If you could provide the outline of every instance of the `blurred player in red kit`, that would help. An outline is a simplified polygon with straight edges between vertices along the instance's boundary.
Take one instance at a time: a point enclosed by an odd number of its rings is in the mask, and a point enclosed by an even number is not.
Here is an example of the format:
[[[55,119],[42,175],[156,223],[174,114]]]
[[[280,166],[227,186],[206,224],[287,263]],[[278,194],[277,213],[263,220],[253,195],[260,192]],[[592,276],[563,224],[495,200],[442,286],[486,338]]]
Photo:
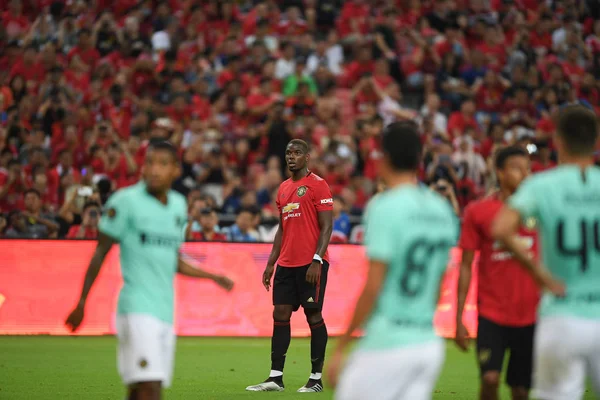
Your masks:
[[[287,145],[285,158],[292,177],[281,184],[277,194],[276,202],[280,213],[280,223],[263,277],[263,285],[269,291],[272,276],[275,272],[273,283],[274,325],[271,352],[271,371],[269,377],[265,382],[247,387],[248,391],[284,391],[283,374],[286,354],[291,340],[290,320],[292,313],[302,306],[311,330],[311,355],[312,369],[308,382],[297,392],[319,392],[323,391],[322,373],[328,334],[321,312],[323,305],[329,265],[327,249],[332,232],[333,220],[333,198],[329,187],[325,180],[308,170],[309,150],[307,143],[295,138]]]
[[[476,250],[480,252],[478,268],[478,314],[477,351],[481,374],[480,400],[498,400],[498,390],[505,352],[510,348],[510,360],[507,372],[507,384],[511,387],[513,400],[527,399],[532,379],[533,343],[536,314],[540,293],[535,281],[510,253],[491,237],[491,223],[505,202],[516,190],[529,173],[529,154],[520,147],[506,147],[496,153],[495,164],[500,190],[494,194],[472,203],[466,208],[459,245],[463,253],[458,288],[456,344],[466,352],[468,345],[468,333],[462,321],[462,316],[471,278],[471,268]],[[537,239],[535,231],[528,224],[519,230],[519,240],[533,257],[537,256]]]

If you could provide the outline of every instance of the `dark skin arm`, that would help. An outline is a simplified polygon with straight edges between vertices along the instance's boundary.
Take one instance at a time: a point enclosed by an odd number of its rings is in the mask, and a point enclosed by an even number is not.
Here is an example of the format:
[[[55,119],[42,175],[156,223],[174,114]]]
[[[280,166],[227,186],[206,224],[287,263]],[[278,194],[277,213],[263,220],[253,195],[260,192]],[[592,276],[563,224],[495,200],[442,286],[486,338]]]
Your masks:
[[[106,256],[112,247],[116,242],[113,238],[100,232],[98,238],[97,246],[93,256],[90,262],[86,273],[80,298],[75,308],[68,317],[66,321],[66,324],[73,333],[79,328],[84,317],[85,304],[90,291],[100,271]]]
[[[464,308],[470,285],[472,274],[472,265],[475,252],[472,250],[468,250],[464,249],[462,253],[462,258],[460,266],[458,284],[457,304],[456,327],[456,334],[455,341],[457,345],[461,350],[466,351],[468,348],[468,333],[462,319]]]
[[[325,256],[330,240],[333,227],[333,211],[324,211],[318,212],[318,220],[320,229],[320,233],[317,245],[316,253],[321,257]],[[307,282],[315,285],[319,281],[321,270],[321,263],[317,261],[313,261],[307,271],[306,278]]]
[[[193,266],[181,258],[179,258],[178,265],[178,273],[179,273],[185,276],[201,279],[206,279],[211,280],[219,286],[229,292],[233,287],[234,284],[232,280],[225,276],[217,275],[208,272],[199,268]]]
[[[271,279],[273,275],[274,270],[274,266],[278,259],[280,254],[282,241],[283,229],[282,224],[280,223],[274,239],[272,250],[269,257],[267,265],[263,274],[263,284],[267,291],[269,291],[271,284]],[[284,220],[280,214],[280,221]]]
[[[519,228],[521,221],[521,216],[518,211],[505,206],[497,215],[492,225],[492,237],[502,243],[506,249],[513,253],[515,258],[528,272],[542,289],[546,289],[553,293],[555,296],[564,297],[566,290],[564,284],[556,279],[533,258],[529,256],[526,250],[519,243],[515,235]]]

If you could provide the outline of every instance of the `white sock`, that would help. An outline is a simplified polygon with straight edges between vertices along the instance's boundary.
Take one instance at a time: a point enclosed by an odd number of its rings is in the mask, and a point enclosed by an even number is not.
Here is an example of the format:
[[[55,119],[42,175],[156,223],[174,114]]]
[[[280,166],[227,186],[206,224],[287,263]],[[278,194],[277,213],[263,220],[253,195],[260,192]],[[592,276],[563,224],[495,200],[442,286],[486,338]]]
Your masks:
[[[271,378],[283,376],[283,372],[282,371],[272,370],[270,372],[269,378]]]
[[[316,380],[320,380],[322,376],[322,373],[311,373],[309,379]]]

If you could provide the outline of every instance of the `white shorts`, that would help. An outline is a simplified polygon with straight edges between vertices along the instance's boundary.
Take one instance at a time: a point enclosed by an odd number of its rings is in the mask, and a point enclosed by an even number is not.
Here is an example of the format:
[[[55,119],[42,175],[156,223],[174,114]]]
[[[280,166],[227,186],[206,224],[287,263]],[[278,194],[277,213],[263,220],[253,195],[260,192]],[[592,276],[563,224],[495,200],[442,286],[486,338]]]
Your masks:
[[[600,397],[600,321],[583,319],[571,317],[547,317],[541,319],[537,325],[534,346],[533,398],[547,400],[575,400],[582,399],[585,391],[586,376],[590,378],[596,394]]]
[[[445,355],[445,345],[443,340],[413,346],[389,350],[367,351],[363,350],[357,351],[350,356],[348,363],[341,375],[335,396],[335,400],[368,400],[372,399],[383,400],[428,400],[432,398],[432,394],[443,364]]]
[[[118,368],[120,376],[126,385],[141,382],[161,381],[163,387],[169,387],[172,379],[174,361],[175,337],[173,326],[152,316],[143,314],[126,314],[124,315],[117,315],[116,326],[118,341]]]

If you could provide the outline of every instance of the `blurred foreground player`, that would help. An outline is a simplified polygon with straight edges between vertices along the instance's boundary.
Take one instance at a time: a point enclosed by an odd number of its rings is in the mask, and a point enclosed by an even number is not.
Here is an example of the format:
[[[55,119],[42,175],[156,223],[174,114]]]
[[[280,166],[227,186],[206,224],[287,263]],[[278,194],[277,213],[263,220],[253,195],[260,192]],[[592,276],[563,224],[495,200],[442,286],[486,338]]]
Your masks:
[[[284,391],[283,372],[286,354],[291,340],[290,320],[292,313],[302,306],[311,330],[311,355],[312,369],[308,382],[297,392],[319,392],[323,391],[322,373],[328,334],[321,312],[322,310],[329,266],[328,246],[332,232],[333,220],[333,198],[328,184],[321,178],[308,170],[309,152],[308,145],[302,140],[295,139],[290,141],[286,149],[286,163],[293,176],[281,184],[277,194],[277,204],[280,214],[280,222],[269,259],[263,275],[263,284],[268,291],[270,287],[275,263],[277,263],[273,284],[274,324],[271,350],[271,371],[269,377],[265,382],[247,387],[247,391]]]
[[[217,276],[191,266],[179,257],[179,250],[184,238],[184,226],[187,221],[187,207],[185,197],[170,189],[173,181],[179,176],[179,165],[175,148],[167,142],[160,142],[151,145],[146,156],[143,171],[144,181],[115,193],[106,204],[106,213],[100,220],[98,244],[87,271],[80,299],[75,309],[69,316],[66,323],[74,331],[78,329],[84,317],[85,304],[90,290],[110,249],[116,243],[120,244],[121,268],[124,282],[119,298],[116,323],[118,340],[118,370],[128,389],[128,399],[134,400],[151,399],[160,399],[162,388],[171,384],[175,346],[175,336],[173,325],[174,291],[173,283],[176,271],[187,276],[212,280],[226,290],[231,290],[234,282],[223,276]]]
[[[577,400],[584,396],[587,375],[590,379],[597,396],[600,396],[600,168],[594,165],[594,152],[598,138],[597,115],[583,106],[567,106],[559,112],[556,128],[555,143],[560,164],[557,168],[534,175],[523,183],[494,221],[493,234],[513,252],[542,286],[549,289],[551,293],[545,293],[540,305],[535,337],[534,360],[533,397],[542,400]],[[514,237],[521,221],[534,217],[538,223],[542,258],[545,268],[527,256]]]
[[[356,304],[355,312],[345,334],[341,337],[329,365],[330,380],[335,385],[343,355],[355,330],[365,323],[365,336],[361,339],[341,376],[335,399],[340,400],[430,400],[444,360],[445,344],[435,333],[433,320],[443,275],[446,269],[450,249],[455,245],[458,233],[458,220],[449,202],[430,189],[417,185],[417,174],[421,161],[421,140],[415,124],[411,122],[398,122],[390,125],[383,131],[382,146],[384,155],[379,172],[388,189],[370,202],[365,216],[367,253],[369,261],[369,270],[366,284]]]
[[[474,254],[479,251],[477,300],[478,308],[477,353],[481,374],[480,400],[498,400],[498,388],[506,350],[510,350],[510,360],[507,371],[507,384],[511,387],[513,400],[527,400],[531,385],[533,354],[533,340],[539,294],[537,284],[507,250],[491,237],[491,224],[506,200],[515,192],[522,181],[528,176],[530,164],[528,153],[522,147],[512,146],[499,150],[495,156],[496,175],[499,183],[499,191],[480,200],[470,203],[464,213],[459,246],[462,252],[458,289],[456,343],[463,351],[468,349],[468,333],[462,319],[465,303],[470,286]],[[537,253],[537,236],[531,225],[520,227],[517,236],[522,246],[535,257]]]

